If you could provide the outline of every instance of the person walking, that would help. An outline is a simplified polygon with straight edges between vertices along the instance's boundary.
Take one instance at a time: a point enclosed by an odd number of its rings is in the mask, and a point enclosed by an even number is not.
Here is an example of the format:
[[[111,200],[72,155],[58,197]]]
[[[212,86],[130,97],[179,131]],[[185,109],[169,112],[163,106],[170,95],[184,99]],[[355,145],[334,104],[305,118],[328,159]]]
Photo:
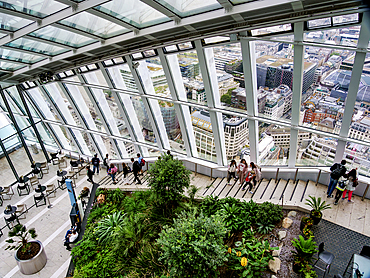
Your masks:
[[[343,192],[342,198],[344,201],[347,192],[348,190],[348,202],[351,203],[355,203],[351,199],[353,191],[354,191],[358,184],[357,171],[357,167],[356,169],[352,169],[347,175],[348,176],[348,180],[347,185]]]
[[[250,162],[251,171],[254,171],[254,175],[252,180],[253,182],[254,188],[257,184],[257,183],[261,178],[261,168],[253,162]]]
[[[245,179],[245,184],[242,185],[242,190],[245,190],[245,188],[248,184],[249,188],[248,190],[250,194],[253,194],[252,187],[253,189],[252,181],[255,180],[256,174],[254,170],[252,170],[248,172]]]
[[[134,178],[133,182],[137,181],[137,184],[141,184],[141,182],[138,176],[139,172],[141,169],[141,168],[138,161],[134,161],[136,160],[133,158],[131,158],[131,162],[133,163],[132,169],[134,174]]]
[[[340,164],[339,163],[335,163],[335,164],[331,166],[330,171],[331,171],[330,178],[330,182],[328,186],[327,194],[327,198],[333,198],[333,196],[332,194],[337,184],[340,177],[344,176],[347,170],[345,166],[344,165],[346,164],[346,160],[342,160]]]
[[[99,172],[100,160],[97,156],[97,154],[95,154],[91,161],[91,162],[93,166],[93,171],[94,175],[96,170],[97,170],[97,173],[99,176]]]
[[[129,184],[127,176],[129,172],[129,169],[127,165],[125,164],[127,163],[122,163],[122,167],[123,171],[122,169],[123,174],[122,181],[123,179],[123,184],[128,185],[129,185]]]
[[[236,172],[237,172],[240,185],[242,185],[244,181],[245,177],[248,172],[248,166],[245,160],[246,159],[241,159],[241,160],[236,170]]]
[[[143,158],[140,153],[137,153],[137,161],[140,167],[140,172],[139,170],[140,175],[144,175],[143,174],[142,166],[144,166],[143,163]]]
[[[337,205],[339,200],[343,193],[347,185],[348,181],[349,180],[345,179],[346,175],[344,176],[339,178],[336,188],[336,193],[334,199],[335,199],[334,204],[335,205]]]
[[[118,170],[116,166],[112,163],[112,165],[111,163],[108,171],[108,176],[109,174],[112,178],[113,184],[116,184],[117,183],[115,179],[115,176]]]
[[[110,162],[109,156],[107,153],[106,156],[103,160],[103,164],[106,168],[108,173]]]
[[[92,170],[91,171],[89,164],[87,167],[86,165],[87,173],[87,174],[88,179],[86,180],[92,183],[94,183],[93,180],[93,176],[94,174]]]
[[[236,169],[237,169],[236,161],[233,159],[228,167],[227,184],[230,185],[231,185],[230,181],[232,177],[235,178]]]

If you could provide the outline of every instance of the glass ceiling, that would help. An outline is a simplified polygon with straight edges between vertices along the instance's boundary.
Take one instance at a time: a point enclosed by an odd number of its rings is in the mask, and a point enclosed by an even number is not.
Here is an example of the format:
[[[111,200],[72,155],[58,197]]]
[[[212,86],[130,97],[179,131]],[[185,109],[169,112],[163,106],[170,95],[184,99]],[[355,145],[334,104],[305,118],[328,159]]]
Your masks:
[[[60,43],[61,44],[68,45],[74,47],[81,47],[96,41],[96,40],[65,30],[52,26],[48,26],[29,34],[31,36],[32,36]]]
[[[130,30],[114,23],[94,15],[90,14],[86,12],[83,12],[70,17],[67,19],[60,21],[60,23],[86,32],[99,36],[103,38],[107,38],[129,32]]]
[[[0,13],[0,29],[8,30],[11,31],[15,31],[28,25],[33,22],[33,21],[10,15],[4,13]]]
[[[21,62],[25,63],[29,63],[31,64],[42,60],[46,58],[39,56],[31,54],[28,54],[0,48],[0,58],[5,59],[7,59]]]
[[[154,0],[175,13],[181,17],[185,17],[205,12],[213,10],[222,8],[222,7],[218,1],[214,0],[159,0]]]
[[[115,17],[124,21],[138,28],[143,28],[165,22],[172,20],[166,16],[158,11],[142,2],[138,1],[126,0],[114,0],[112,1],[97,7],[95,9]]]
[[[6,0],[4,1],[0,1],[0,7],[12,10],[42,18],[46,17],[65,8],[69,7],[68,6],[58,2],[54,1],[46,0],[44,1],[36,0],[20,1],[14,0]]]
[[[54,56],[52,55],[57,55],[68,51],[70,50],[60,47],[56,46],[26,38],[22,38],[15,40],[5,45],[12,47],[31,51],[35,52],[35,54],[38,53]]]

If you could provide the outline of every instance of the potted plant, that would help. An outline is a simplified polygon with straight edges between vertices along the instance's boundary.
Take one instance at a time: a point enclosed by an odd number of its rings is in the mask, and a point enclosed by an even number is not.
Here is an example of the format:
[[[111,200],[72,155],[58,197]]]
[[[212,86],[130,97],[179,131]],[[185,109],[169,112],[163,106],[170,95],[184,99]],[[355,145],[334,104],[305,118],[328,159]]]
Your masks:
[[[331,209],[331,206],[328,204],[326,204],[326,201],[321,201],[321,197],[317,198],[312,196],[309,196],[309,199],[306,199],[306,203],[305,204],[310,206],[312,209],[310,215],[310,216],[313,220],[315,226],[316,225],[321,221],[322,217],[322,211],[327,209]]]
[[[305,226],[307,226],[312,227],[314,222],[313,223],[313,219],[310,217],[305,217],[305,216],[301,218],[300,229],[302,232]]]
[[[6,242],[15,245],[10,245],[5,248],[11,250],[16,249],[15,256],[14,254],[18,266],[21,273],[26,275],[33,274],[41,270],[45,265],[47,261],[47,257],[45,251],[41,242],[37,240],[30,240],[36,238],[37,236],[35,229],[31,228],[27,230],[25,226],[18,223],[8,234],[9,238]]]
[[[313,233],[311,229],[311,226],[306,225],[303,229],[302,233],[305,239],[307,239],[311,237],[314,237]]]
[[[317,276],[316,272],[314,271],[312,266],[311,266],[308,261],[304,266],[305,267],[302,267],[300,271],[301,275],[302,278],[316,278]]]
[[[308,238],[307,240],[303,238],[300,234],[298,239],[296,238],[292,240],[292,245],[296,248],[296,252],[292,253],[295,254],[297,254],[305,258],[310,258],[314,255],[313,254],[318,252],[316,242],[314,242],[312,237]]]
[[[299,273],[300,273],[302,268],[304,268],[307,263],[308,263],[306,258],[302,256],[297,253],[295,253],[293,263],[293,271],[298,274]]]

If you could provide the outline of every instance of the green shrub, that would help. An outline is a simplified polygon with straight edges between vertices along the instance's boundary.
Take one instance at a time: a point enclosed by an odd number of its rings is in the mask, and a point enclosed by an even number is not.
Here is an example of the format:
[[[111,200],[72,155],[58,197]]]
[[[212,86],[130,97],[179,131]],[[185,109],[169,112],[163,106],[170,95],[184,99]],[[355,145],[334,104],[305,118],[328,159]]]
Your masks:
[[[96,230],[95,233],[96,236],[99,244],[103,244],[104,245],[112,241],[115,235],[117,235],[119,231],[122,227],[124,223],[124,219],[125,215],[121,212],[116,212],[111,215],[105,218],[99,222]]]
[[[169,155],[163,154],[150,168],[148,171],[149,175],[149,180],[148,185],[153,191],[160,200],[167,206],[175,205],[181,199],[184,192],[190,185],[190,177],[191,171],[187,170],[181,161],[174,159]]]
[[[283,219],[283,214],[281,206],[268,202],[263,202],[265,203],[258,205],[258,210],[256,216],[256,221],[258,224],[262,224],[266,225],[271,224],[276,224]]]
[[[161,252],[160,260],[166,264],[170,273],[171,277],[195,277],[202,278],[215,277],[217,274],[217,267],[223,264],[226,259],[224,247],[223,243],[223,239],[227,232],[222,218],[217,215],[209,217],[205,216],[201,213],[197,218],[193,212],[184,212],[180,214],[178,219],[175,219],[173,227],[166,226],[160,234],[157,242],[161,247]]]

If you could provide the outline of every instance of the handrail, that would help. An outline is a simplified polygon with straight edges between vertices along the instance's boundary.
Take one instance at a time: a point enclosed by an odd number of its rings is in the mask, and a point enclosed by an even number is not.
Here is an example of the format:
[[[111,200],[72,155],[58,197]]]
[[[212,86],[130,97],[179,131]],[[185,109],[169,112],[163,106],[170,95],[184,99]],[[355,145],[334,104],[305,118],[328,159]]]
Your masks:
[[[296,168],[296,170],[293,182],[295,182],[297,177],[299,168]]]

